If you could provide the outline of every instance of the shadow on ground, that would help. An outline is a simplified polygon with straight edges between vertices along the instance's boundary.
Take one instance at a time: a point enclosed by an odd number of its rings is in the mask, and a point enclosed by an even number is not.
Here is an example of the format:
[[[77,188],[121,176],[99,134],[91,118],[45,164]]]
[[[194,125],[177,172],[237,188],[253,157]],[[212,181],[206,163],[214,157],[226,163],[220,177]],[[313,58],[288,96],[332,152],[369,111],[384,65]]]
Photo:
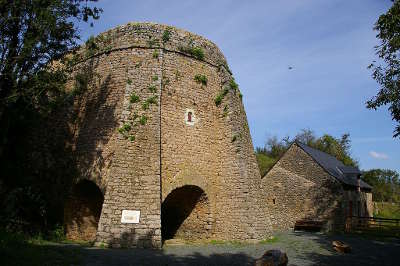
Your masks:
[[[206,245],[192,246],[188,245],[174,246],[166,246],[161,250],[145,250],[141,249],[125,250],[97,249],[89,248],[84,251],[85,256],[85,264],[94,266],[101,265],[253,265],[256,258],[260,257],[266,250],[273,249],[280,249],[288,253],[289,265],[338,265],[342,266],[349,265],[399,265],[400,257],[400,240],[389,239],[379,240],[350,235],[326,235],[318,233],[292,233],[281,233],[277,235],[278,241],[273,243],[244,245],[231,245],[227,244],[219,245]],[[331,244],[333,240],[338,240],[346,242],[352,246],[353,252],[349,254],[340,254],[333,250]]]
[[[343,266],[348,265],[381,265],[390,266],[399,265],[400,259],[400,239],[374,239],[351,235],[327,235],[316,233],[277,233],[277,240],[273,243],[240,245],[236,244],[226,244],[214,245],[210,244],[198,245],[167,245],[161,250],[139,249],[106,249],[80,246],[73,244],[51,244],[36,246],[32,244],[28,248],[29,253],[18,255],[8,249],[8,254],[0,249],[0,258],[8,258],[5,263],[0,263],[2,265],[87,265],[91,266],[116,265],[161,265],[165,266],[184,265],[253,265],[256,258],[260,257],[268,249],[281,249],[287,253],[289,260],[289,265],[326,265],[330,266],[337,265]],[[341,254],[334,251],[330,243],[334,240],[343,241],[351,245],[353,252],[349,254]],[[14,249],[16,253],[23,249]],[[10,260],[10,254],[14,258]]]

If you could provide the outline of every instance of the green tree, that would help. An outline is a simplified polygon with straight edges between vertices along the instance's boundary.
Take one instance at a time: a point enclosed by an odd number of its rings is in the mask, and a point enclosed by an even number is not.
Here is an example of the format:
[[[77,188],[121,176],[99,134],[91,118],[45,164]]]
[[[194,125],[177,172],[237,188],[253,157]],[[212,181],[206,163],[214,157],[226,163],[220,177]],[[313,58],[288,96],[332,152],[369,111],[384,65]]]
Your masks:
[[[308,145],[314,148],[318,149],[331,155],[335,157],[340,161],[342,161],[345,165],[354,166],[358,166],[358,162],[350,156],[350,150],[351,146],[350,135],[344,133],[340,139],[327,134],[326,134],[321,137],[310,143]]]
[[[387,169],[371,169],[371,170],[363,172],[362,179],[373,187],[372,193],[374,201],[389,202],[395,202],[400,203],[400,185],[399,174],[395,171]]]
[[[400,1],[394,0],[391,8],[386,13],[381,15],[376,23],[374,28],[378,33],[376,37],[380,40],[380,44],[375,47],[376,53],[379,57],[380,63],[374,62],[369,66],[373,71],[372,76],[380,86],[379,93],[366,103],[368,109],[376,109],[379,107],[389,105],[388,109],[390,112],[393,120],[397,122],[394,131],[394,137],[400,137],[400,63],[399,59],[400,39]]]
[[[0,146],[0,156],[8,140],[10,122],[21,117],[20,114],[14,115],[19,110],[23,111],[28,107],[34,107],[38,112],[49,107],[52,101],[63,92],[66,77],[62,68],[51,68],[51,62],[62,59],[65,54],[76,46],[80,37],[77,25],[80,21],[87,22],[91,19],[98,19],[101,9],[88,7],[88,2],[94,2],[98,0],[0,0],[0,120],[2,131]]]
[[[30,140],[32,136],[30,132],[39,127],[43,128],[49,125],[54,126],[48,131],[55,131],[65,125],[46,123],[46,117],[57,112],[54,104],[68,99],[64,89],[68,74],[66,54],[77,46],[80,38],[78,26],[83,22],[91,23],[98,18],[102,10],[91,5],[97,0],[0,0],[0,161],[0,225],[9,221],[16,221],[30,224],[27,229],[41,228],[49,226],[48,217],[57,213],[58,217],[62,216],[62,207],[60,203],[67,189],[64,177],[72,168],[71,161],[63,160],[63,173],[52,171],[41,172],[37,170],[41,167],[48,169],[64,159],[66,144],[62,143],[60,135],[54,137],[51,141],[52,146],[39,148],[51,151],[47,157],[41,155]],[[37,164],[32,164],[31,157]]]

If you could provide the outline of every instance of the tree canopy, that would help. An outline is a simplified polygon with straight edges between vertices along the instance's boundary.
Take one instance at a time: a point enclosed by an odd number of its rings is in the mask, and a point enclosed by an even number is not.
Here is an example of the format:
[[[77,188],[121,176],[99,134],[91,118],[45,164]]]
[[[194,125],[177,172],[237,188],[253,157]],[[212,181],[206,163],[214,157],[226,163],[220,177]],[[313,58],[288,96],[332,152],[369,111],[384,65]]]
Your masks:
[[[87,22],[91,19],[98,19],[101,9],[88,7],[88,2],[96,2],[97,0],[14,0],[0,0],[0,74],[0,116],[6,107],[20,100],[33,105],[37,106],[41,99],[50,92],[59,90],[64,80],[54,69],[50,69],[50,62],[62,59],[65,54],[77,45],[77,42],[80,38],[77,26],[78,21]],[[52,70],[49,76],[48,70]]]
[[[62,203],[68,188],[67,176],[73,165],[67,156],[66,146],[61,136],[54,134],[54,138],[48,141],[51,145],[37,149],[32,132],[36,129],[51,131],[61,130],[67,125],[51,123],[45,118],[56,113],[55,103],[66,99],[65,86],[69,71],[66,54],[75,48],[80,40],[79,27],[80,23],[91,23],[98,18],[102,10],[91,5],[98,0],[0,0],[0,142],[0,226],[8,227],[18,224],[30,224],[26,228],[37,231],[50,226],[62,218]],[[38,150],[46,150],[50,152],[45,156]],[[63,165],[57,171],[55,166],[58,162]],[[55,63],[66,63],[61,67],[55,67]],[[44,134],[36,137],[47,138]]]
[[[275,163],[286,151],[294,141],[299,141],[309,146],[330,154],[335,157],[346,165],[354,166],[358,166],[357,160],[351,157],[351,142],[349,134],[343,134],[340,138],[336,138],[328,134],[325,134],[318,138],[313,131],[308,129],[304,129],[293,138],[287,137],[280,140],[275,136],[269,138],[266,142],[265,147],[256,147],[256,155],[261,175],[264,176]]]
[[[389,105],[388,109],[390,112],[393,120],[397,122],[394,131],[394,137],[400,137],[400,63],[399,59],[400,39],[400,1],[394,0],[391,8],[386,13],[381,15],[377,21],[374,28],[379,33],[375,36],[379,39],[380,43],[375,49],[379,59],[379,63],[374,61],[369,67],[373,70],[372,77],[376,80],[380,87],[378,93],[366,103],[368,109],[376,109],[382,106]]]

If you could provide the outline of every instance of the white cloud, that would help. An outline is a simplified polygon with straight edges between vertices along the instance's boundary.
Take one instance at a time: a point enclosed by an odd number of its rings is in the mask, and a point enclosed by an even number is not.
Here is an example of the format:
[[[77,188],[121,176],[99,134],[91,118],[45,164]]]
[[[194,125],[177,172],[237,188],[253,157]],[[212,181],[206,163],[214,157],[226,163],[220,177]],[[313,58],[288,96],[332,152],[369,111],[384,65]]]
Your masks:
[[[372,157],[377,159],[381,159],[385,160],[389,158],[389,156],[387,154],[383,153],[379,153],[374,151],[370,151],[369,154]]]

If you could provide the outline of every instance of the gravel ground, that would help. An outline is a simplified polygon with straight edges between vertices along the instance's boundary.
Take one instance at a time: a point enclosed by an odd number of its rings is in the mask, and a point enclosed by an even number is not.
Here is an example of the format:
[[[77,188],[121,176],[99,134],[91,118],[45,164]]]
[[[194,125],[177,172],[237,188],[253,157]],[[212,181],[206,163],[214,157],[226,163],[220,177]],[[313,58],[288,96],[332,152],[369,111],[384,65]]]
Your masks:
[[[253,265],[255,259],[261,256],[266,250],[273,249],[281,249],[287,253],[289,260],[289,265],[297,265],[301,266],[310,265],[383,265],[387,266],[396,265],[400,265],[400,239],[395,239],[382,241],[354,236],[344,235],[326,235],[318,233],[292,233],[277,233],[277,240],[273,243],[240,245],[236,244],[214,244],[192,245],[164,245],[163,250],[127,249],[114,249],[84,248],[82,252],[84,257],[84,265],[94,266],[117,265],[162,265],[166,266],[179,265]],[[331,242],[334,240],[341,240],[351,245],[353,252],[349,254],[339,254],[332,249]]]

